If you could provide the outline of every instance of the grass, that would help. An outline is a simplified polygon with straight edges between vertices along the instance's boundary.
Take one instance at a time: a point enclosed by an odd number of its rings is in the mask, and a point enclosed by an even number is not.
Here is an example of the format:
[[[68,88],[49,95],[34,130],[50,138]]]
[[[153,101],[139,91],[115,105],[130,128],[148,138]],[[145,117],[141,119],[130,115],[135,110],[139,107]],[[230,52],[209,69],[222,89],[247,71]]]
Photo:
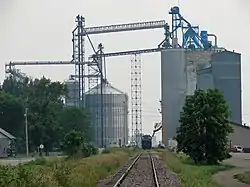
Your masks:
[[[234,178],[241,182],[246,184],[250,184],[250,172],[248,171],[246,172],[234,175]]]
[[[110,149],[109,153],[92,156],[87,158],[79,159],[74,159],[56,158],[50,159],[40,158],[34,161],[16,167],[8,166],[4,166],[0,167],[0,187],[65,187],[92,187],[97,186],[98,181],[103,178],[115,172],[118,167],[126,163],[128,159],[136,153],[136,150],[122,149]]]
[[[227,170],[228,169],[232,168],[232,166],[226,165],[216,165],[210,166],[198,165],[194,165],[187,156],[186,156],[182,154],[177,155],[166,151],[160,151],[160,153],[168,168],[177,174],[181,180],[182,185],[180,186],[185,187],[219,187],[219,185],[212,180],[212,175],[219,171]]]

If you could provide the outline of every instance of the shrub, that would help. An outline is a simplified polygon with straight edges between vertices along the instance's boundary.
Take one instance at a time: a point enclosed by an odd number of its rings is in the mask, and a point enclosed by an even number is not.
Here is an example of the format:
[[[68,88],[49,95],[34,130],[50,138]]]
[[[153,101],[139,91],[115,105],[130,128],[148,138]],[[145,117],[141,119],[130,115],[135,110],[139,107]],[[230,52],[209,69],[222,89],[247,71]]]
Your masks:
[[[85,157],[87,157],[91,155],[95,155],[98,154],[98,149],[95,147],[90,143],[84,142],[82,145],[82,152]]]
[[[38,159],[28,164],[16,166],[0,166],[0,187],[83,187],[90,187],[97,186],[98,181],[103,178],[115,172],[118,167],[126,163],[132,154],[131,150],[121,149],[110,152],[110,154],[100,154],[81,159],[70,157],[66,160],[61,158],[54,159],[56,158]]]
[[[84,134],[81,132],[76,131],[72,131],[68,133],[65,136],[62,146],[63,150],[68,156],[75,157],[87,157],[98,153],[98,149],[94,147],[91,143],[87,142],[84,138]]]

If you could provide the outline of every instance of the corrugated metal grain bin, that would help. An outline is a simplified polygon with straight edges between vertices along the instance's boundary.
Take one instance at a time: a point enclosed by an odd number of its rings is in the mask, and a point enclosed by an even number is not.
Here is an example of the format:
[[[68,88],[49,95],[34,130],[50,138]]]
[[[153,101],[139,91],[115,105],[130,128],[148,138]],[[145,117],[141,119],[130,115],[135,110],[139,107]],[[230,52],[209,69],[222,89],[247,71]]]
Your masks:
[[[71,78],[64,83],[66,84],[68,91],[68,95],[65,99],[65,105],[68,107],[74,107],[78,106],[79,100],[79,82],[73,78]]]
[[[95,144],[99,147],[105,146],[106,147],[124,145],[126,145],[128,141],[128,98],[127,94],[115,88],[108,83],[103,84],[103,128],[101,126],[101,98],[100,91],[101,87],[100,84],[89,91],[85,94],[85,99],[86,108],[91,112],[92,118],[92,124],[94,128],[94,140]],[[103,133],[102,130],[103,129]]]

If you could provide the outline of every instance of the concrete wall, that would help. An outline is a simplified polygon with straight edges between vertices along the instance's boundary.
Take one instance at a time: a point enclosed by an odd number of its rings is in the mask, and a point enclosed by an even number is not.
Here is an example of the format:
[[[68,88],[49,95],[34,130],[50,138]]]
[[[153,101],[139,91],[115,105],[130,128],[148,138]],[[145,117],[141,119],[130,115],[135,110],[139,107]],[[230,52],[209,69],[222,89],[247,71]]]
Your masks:
[[[212,72],[214,79],[214,87],[220,89],[223,93],[225,98],[229,105],[231,112],[231,114],[230,121],[234,122],[238,124],[242,124],[242,106],[241,85],[241,56],[240,54],[228,51],[224,51],[226,52],[220,52],[212,55]]]
[[[241,56],[240,54],[228,51],[223,51],[225,52],[220,52],[216,53],[211,56],[211,68],[208,68],[198,71],[198,77],[197,84],[198,82],[197,88],[202,89],[217,88],[223,92],[225,98],[229,105],[231,113],[231,116],[229,120],[235,123],[233,126],[234,128],[234,133],[230,135],[230,139],[233,145],[242,145],[243,147],[250,148],[250,129],[240,125],[242,122],[242,107],[241,84]]]
[[[179,116],[184,102],[186,87],[185,65],[186,61],[185,50],[181,49],[172,49],[170,50],[165,50],[161,52],[161,80],[162,86],[161,84],[162,90],[162,120],[163,124],[162,135],[162,140],[165,145],[167,145],[168,139],[173,137],[176,133],[176,129],[179,125]]]
[[[204,50],[200,49],[202,50],[187,50],[185,51],[186,61],[186,74],[187,78],[186,87],[187,87],[186,91],[186,95],[193,95],[197,87],[197,70],[199,69],[203,69],[211,66],[211,55],[216,52],[218,51],[214,50]]]
[[[229,120],[238,124],[242,124],[242,107],[241,84],[241,55],[237,53],[226,51],[216,53],[211,56],[211,68],[203,69],[198,72],[198,79],[197,83],[199,84],[196,86],[200,89],[217,88],[222,91],[223,94],[226,101],[228,102],[231,113],[230,119]]]
[[[212,68],[210,68],[212,67],[201,70],[197,72],[197,89],[201,89],[204,90],[209,89],[213,89],[214,87],[214,82],[212,72]]]
[[[230,134],[229,139],[230,141],[231,139],[231,144],[234,145],[240,145],[244,148],[250,148],[250,128],[243,126],[235,124],[232,125],[234,129],[234,133]]]

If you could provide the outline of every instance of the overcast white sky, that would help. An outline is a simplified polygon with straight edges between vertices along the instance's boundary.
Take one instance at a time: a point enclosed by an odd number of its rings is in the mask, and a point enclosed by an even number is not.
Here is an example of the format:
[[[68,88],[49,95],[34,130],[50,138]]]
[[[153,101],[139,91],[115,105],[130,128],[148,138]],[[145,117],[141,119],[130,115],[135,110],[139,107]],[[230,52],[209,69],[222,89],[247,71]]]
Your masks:
[[[85,0],[74,0],[70,1],[56,0],[0,0],[0,62],[1,68],[0,78],[1,82],[5,78],[4,65],[6,62],[18,60],[71,60],[72,51],[71,32],[75,25],[74,20],[76,15],[80,14],[86,17],[86,22],[87,26],[92,26],[151,20],[160,20],[164,19],[170,23],[170,16],[168,12],[171,6],[176,5],[177,0]],[[249,23],[250,13],[250,4],[249,0],[180,0],[181,12],[184,17],[192,23],[200,25],[200,29],[206,29],[211,33],[215,33],[218,37],[219,46],[242,53],[243,107],[243,120],[250,123],[250,88],[248,83],[249,75],[246,74],[250,69],[249,37],[250,27]],[[158,113],[160,94],[160,54],[146,54],[142,55],[143,77],[142,85],[143,95],[143,132],[148,133],[152,133],[153,123],[161,119]],[[120,33],[90,36],[95,46],[101,42],[104,44],[105,52],[144,48],[151,48],[156,47],[163,38],[163,30],[155,30],[151,31],[143,31],[124,33]],[[130,94],[130,57],[118,57],[107,59],[107,69],[109,81],[116,87]],[[75,71],[72,66],[58,67],[45,67],[20,67],[22,71],[33,77],[39,77],[43,75],[54,80],[64,80]],[[93,54],[88,45],[87,54]]]

